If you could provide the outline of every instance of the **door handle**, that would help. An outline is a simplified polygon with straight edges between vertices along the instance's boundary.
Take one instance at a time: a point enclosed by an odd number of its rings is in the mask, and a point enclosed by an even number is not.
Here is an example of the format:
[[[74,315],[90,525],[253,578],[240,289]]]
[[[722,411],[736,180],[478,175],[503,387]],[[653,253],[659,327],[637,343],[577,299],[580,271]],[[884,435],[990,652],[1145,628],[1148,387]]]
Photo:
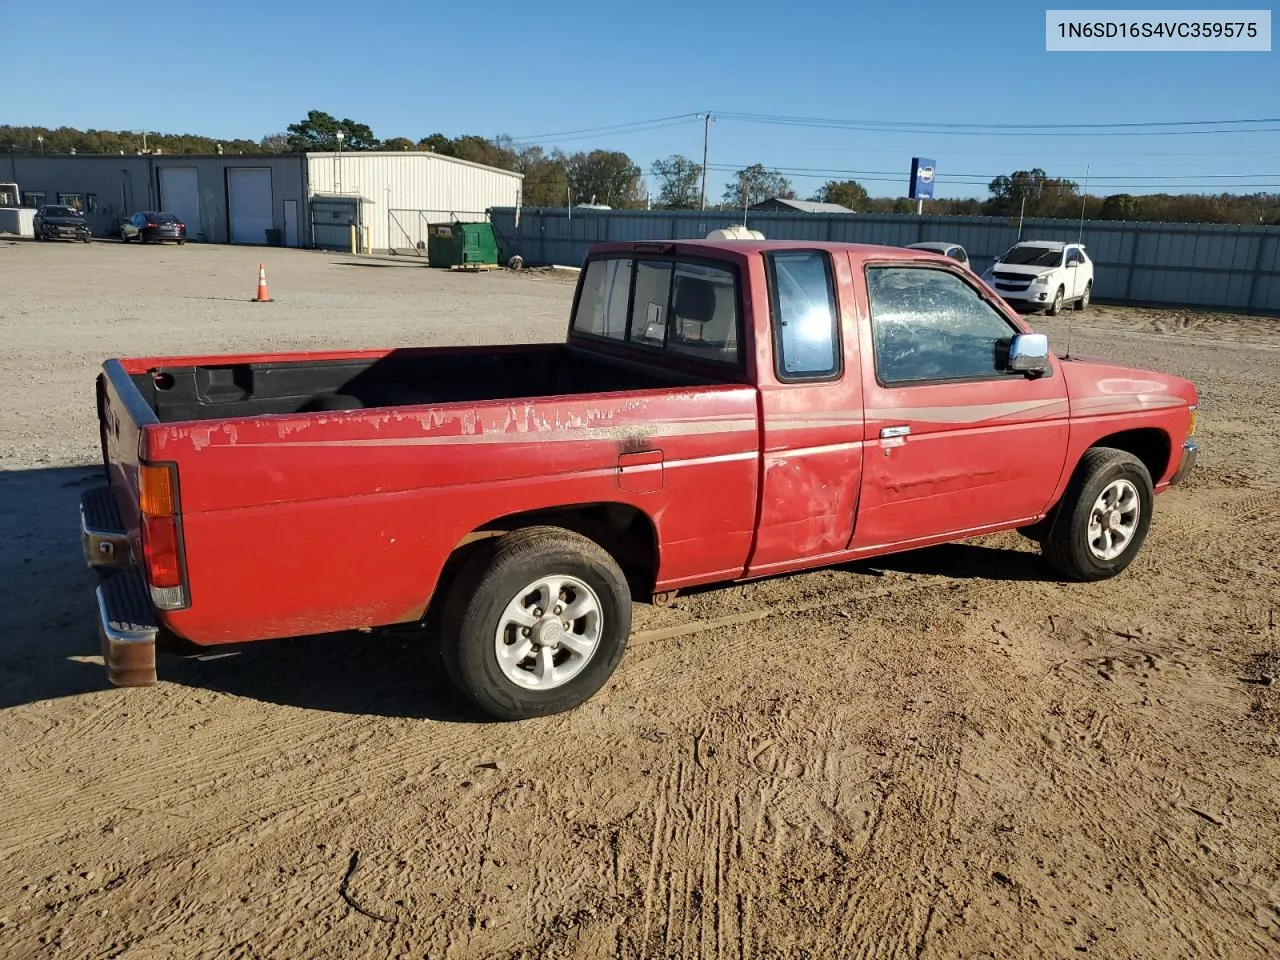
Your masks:
[[[880,437],[883,439],[897,437],[903,437],[910,434],[911,430],[910,425],[899,425],[895,426],[883,427],[880,431]]]

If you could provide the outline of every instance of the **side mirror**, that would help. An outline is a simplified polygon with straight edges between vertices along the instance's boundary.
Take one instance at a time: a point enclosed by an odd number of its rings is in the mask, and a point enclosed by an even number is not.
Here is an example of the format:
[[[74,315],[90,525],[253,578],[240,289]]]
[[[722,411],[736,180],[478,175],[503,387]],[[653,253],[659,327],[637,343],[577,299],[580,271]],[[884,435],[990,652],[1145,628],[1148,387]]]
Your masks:
[[[1068,268],[1077,268],[1080,262],[1076,261],[1069,261],[1064,265]]]
[[[1045,372],[1049,365],[1049,343],[1047,335],[1036,333],[1015,334],[1010,347],[1009,360],[1009,369],[1014,372],[1039,374]]]

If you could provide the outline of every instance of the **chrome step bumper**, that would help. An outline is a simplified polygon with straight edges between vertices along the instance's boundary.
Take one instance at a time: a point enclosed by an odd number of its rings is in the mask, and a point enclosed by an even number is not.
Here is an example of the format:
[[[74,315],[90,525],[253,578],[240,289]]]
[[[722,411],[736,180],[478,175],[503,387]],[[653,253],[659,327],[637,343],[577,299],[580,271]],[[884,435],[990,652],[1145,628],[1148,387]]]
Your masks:
[[[156,683],[156,642],[159,627],[139,570],[132,568],[107,576],[96,589],[101,647],[109,682],[117,686],[144,686]]]
[[[81,496],[80,511],[81,543],[86,562],[90,567],[110,569],[124,569],[132,564],[131,547],[109,486],[101,486],[85,491]]]

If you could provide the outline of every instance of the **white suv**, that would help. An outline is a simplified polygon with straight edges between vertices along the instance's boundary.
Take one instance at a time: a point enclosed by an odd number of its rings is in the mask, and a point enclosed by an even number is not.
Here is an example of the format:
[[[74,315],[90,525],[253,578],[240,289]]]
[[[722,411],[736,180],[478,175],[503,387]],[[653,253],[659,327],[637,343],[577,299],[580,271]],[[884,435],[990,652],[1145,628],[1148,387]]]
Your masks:
[[[990,286],[1011,306],[1032,311],[1043,310],[1050,316],[1058,314],[1066,302],[1073,302],[1079,310],[1085,309],[1090,301],[1094,277],[1094,265],[1082,244],[1053,241],[1023,241],[1014,245],[982,274],[982,279]]]

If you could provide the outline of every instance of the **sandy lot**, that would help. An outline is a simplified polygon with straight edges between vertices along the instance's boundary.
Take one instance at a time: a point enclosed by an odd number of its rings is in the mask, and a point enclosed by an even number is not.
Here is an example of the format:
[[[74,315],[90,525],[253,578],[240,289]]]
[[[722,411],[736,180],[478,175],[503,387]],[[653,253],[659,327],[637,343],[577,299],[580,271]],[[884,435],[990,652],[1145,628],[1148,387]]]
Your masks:
[[[515,725],[476,723],[439,678],[428,639],[411,631],[278,642],[218,660],[163,660],[158,687],[108,689],[96,650],[91,576],[79,559],[75,506],[98,457],[91,382],[103,357],[146,353],[559,339],[572,287],[533,277],[459,275],[300,251],[0,243],[0,537],[0,854],[0,956],[125,958],[472,957],[1277,957],[1280,940],[1280,570],[1280,321],[1186,312],[1095,308],[1074,318],[1074,347],[1189,376],[1201,387],[1202,466],[1190,484],[1161,498],[1145,552],[1121,579],[1091,586],[1055,582],[1029,543],[1012,534],[840,569],[691,594],[667,609],[636,607],[636,634],[612,684],[576,712]],[[263,258],[275,304],[249,304]],[[1070,315],[1038,324],[1062,344]]]

